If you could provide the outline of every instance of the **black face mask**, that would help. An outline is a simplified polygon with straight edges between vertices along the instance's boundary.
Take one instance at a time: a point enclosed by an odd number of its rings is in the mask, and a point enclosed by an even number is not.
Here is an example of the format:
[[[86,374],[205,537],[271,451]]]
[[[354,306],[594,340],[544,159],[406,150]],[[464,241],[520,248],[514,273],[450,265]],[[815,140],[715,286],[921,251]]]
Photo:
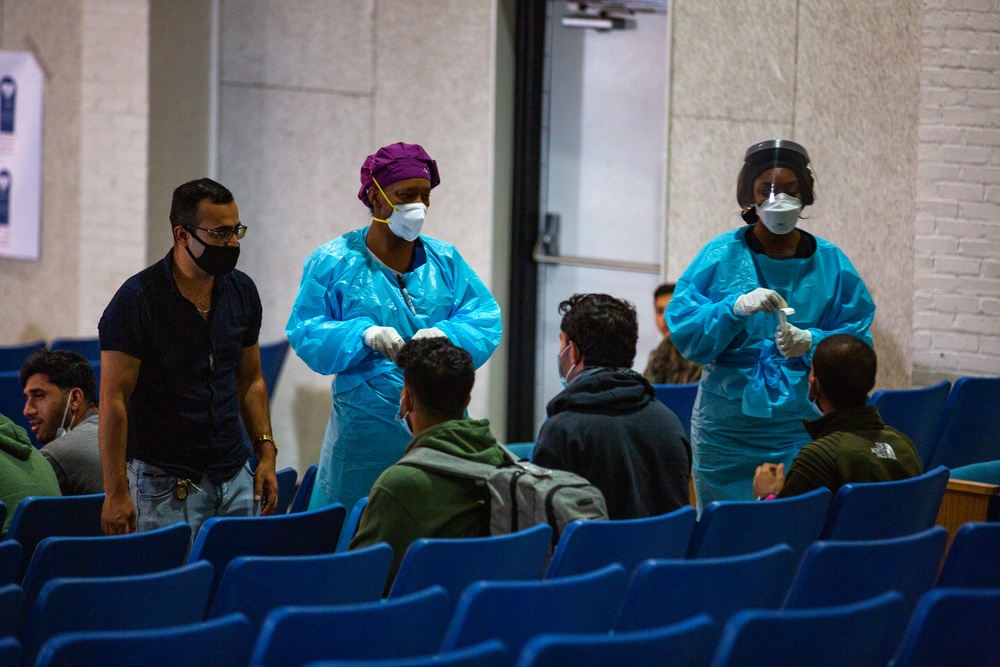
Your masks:
[[[199,257],[194,256],[189,247],[185,246],[185,248],[198,267],[210,275],[219,276],[229,273],[235,268],[240,254],[240,246],[218,246],[205,244],[193,231],[188,230],[190,235],[197,240],[204,248],[203,252]]]

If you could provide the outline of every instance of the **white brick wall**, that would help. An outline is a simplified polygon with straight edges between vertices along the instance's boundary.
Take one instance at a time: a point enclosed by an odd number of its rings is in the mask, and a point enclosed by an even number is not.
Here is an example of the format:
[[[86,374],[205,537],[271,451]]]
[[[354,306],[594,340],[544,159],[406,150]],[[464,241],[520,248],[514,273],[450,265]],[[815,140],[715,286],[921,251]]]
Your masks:
[[[915,228],[914,383],[964,375],[1000,375],[1000,0],[924,0],[917,214]]]
[[[83,7],[81,125],[80,216],[81,220],[79,313],[81,334],[96,335],[98,321],[111,297],[126,278],[145,267],[147,234],[146,220],[148,164],[148,94],[149,0],[85,0]]]

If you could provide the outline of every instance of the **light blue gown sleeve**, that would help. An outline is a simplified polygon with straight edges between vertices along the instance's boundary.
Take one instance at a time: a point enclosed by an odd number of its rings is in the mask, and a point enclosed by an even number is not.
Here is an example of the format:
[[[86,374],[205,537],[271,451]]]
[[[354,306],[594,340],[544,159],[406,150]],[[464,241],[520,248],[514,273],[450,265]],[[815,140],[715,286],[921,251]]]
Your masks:
[[[734,342],[737,336],[745,333],[746,319],[735,315],[733,309],[737,298],[748,290],[746,285],[740,284],[731,272],[720,276],[718,256],[711,243],[698,254],[678,281],[674,294],[669,303],[666,315],[672,342],[684,357],[696,363],[703,364],[711,363]]]
[[[455,250],[451,258],[452,264],[452,284],[455,294],[455,305],[448,318],[432,324],[448,336],[451,342],[469,352],[473,360],[474,367],[478,368],[486,362],[500,343],[502,332],[501,312],[498,303],[475,272]]]
[[[372,351],[363,344],[363,331],[376,324],[370,317],[362,316],[343,321],[343,308],[338,297],[337,282],[344,278],[337,271],[349,270],[349,262],[343,262],[320,249],[308,257],[304,264],[303,278],[286,327],[286,334],[297,355],[315,372],[327,375],[339,373],[359,363]]]
[[[851,334],[866,341],[870,346],[874,343],[869,329],[875,315],[875,304],[863,280],[848,258],[838,249],[834,248],[837,266],[836,272],[827,272],[815,277],[817,283],[814,294],[833,294],[829,307],[820,319],[819,325],[808,329],[812,335],[812,346],[808,354],[803,355],[803,360],[807,365],[811,365],[812,355],[817,345],[828,336],[841,333]]]

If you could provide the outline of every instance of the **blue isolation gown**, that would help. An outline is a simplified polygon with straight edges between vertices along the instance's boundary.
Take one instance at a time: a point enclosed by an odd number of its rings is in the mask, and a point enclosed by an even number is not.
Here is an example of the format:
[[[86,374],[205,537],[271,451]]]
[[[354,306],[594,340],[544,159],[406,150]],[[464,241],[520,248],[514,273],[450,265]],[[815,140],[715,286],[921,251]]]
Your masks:
[[[470,352],[476,369],[486,362],[501,340],[501,316],[498,304],[477,275],[450,244],[422,235],[414,249],[414,263],[406,273],[396,274],[373,255],[365,245],[368,227],[342,235],[317,249],[305,260],[303,277],[285,332],[296,354],[316,373],[337,375],[332,383],[333,405],[323,445],[310,509],[338,501],[350,509],[358,498],[367,496],[379,473],[400,459],[411,438],[396,420],[402,386],[402,371],[395,363],[363,344],[363,331],[374,325],[394,327],[406,342],[421,328],[437,327],[456,345]]]
[[[704,366],[691,423],[694,483],[699,509],[715,500],[753,500],[752,483],[756,467],[764,462],[784,463],[787,470],[801,447],[811,441],[801,420],[818,418],[807,401],[809,367],[816,344],[835,332],[853,334],[872,344],[869,328],[876,309],[865,284],[847,257],[834,245],[815,236],[817,250],[808,258],[775,259],[753,252],[744,240],[751,227],[744,227],[715,237],[699,252],[679,280],[666,314],[672,341],[684,357]],[[737,298],[759,286],[777,291],[796,312],[788,318],[789,323],[812,334],[812,350],[803,356],[784,359],[773,342],[778,323],[777,313],[739,317],[732,312]]]

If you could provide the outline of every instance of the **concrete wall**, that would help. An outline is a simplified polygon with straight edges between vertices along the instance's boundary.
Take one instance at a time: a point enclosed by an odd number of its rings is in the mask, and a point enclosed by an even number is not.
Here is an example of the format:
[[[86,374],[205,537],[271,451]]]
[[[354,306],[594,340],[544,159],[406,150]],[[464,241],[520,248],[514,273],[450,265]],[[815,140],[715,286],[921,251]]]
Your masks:
[[[356,199],[361,162],[378,147],[398,140],[422,144],[439,164],[443,183],[435,190],[425,232],[454,244],[495,293],[506,294],[506,286],[494,284],[496,261],[505,262],[505,255],[494,255],[494,238],[506,236],[505,221],[494,218],[503,205],[495,202],[497,97],[496,87],[498,3],[493,0],[439,0],[431,3],[396,0],[300,0],[278,3],[261,0],[226,0],[222,2],[219,179],[234,191],[247,232],[239,265],[255,279],[264,303],[263,343],[281,338],[301,277],[302,261],[310,251],[336,236],[371,223],[367,209]],[[278,441],[297,445],[298,459],[282,456],[282,464],[305,466],[316,462],[330,408],[330,378],[318,376],[291,353],[273,400],[272,416]],[[480,369],[470,414],[502,423],[503,402],[486,400],[495,364]]]
[[[909,387],[912,354],[913,232],[917,162],[917,116],[920,97],[919,58],[921,7],[919,0],[750,0],[738,3],[721,0],[677,0],[673,5],[672,79],[669,146],[667,276],[676,280],[702,245],[713,236],[743,224],[735,197],[735,182],[745,149],[754,142],[772,138],[790,138],[807,147],[818,179],[816,204],[807,209],[803,228],[840,246],[865,280],[878,306],[872,330],[880,360],[878,387]]]

